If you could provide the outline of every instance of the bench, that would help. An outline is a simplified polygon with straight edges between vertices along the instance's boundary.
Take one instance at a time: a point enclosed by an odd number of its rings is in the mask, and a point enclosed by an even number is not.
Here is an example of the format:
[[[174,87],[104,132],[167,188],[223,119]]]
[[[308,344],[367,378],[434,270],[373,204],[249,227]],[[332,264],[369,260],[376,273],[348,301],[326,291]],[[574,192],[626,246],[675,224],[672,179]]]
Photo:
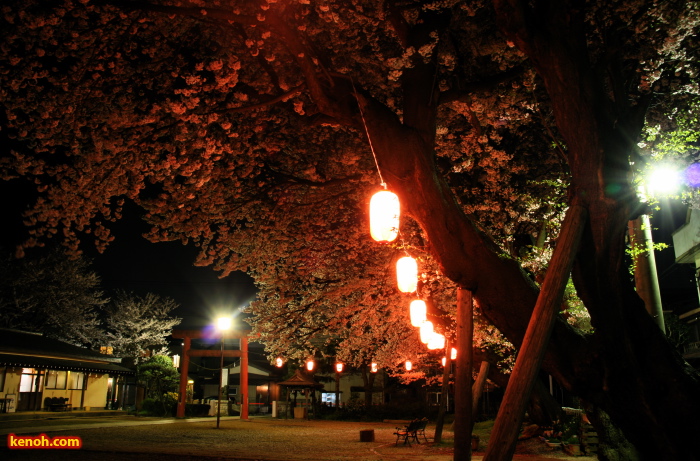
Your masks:
[[[50,411],[72,411],[72,404],[68,403],[69,398],[56,397],[52,397],[49,401],[47,406]]]
[[[422,436],[427,443],[425,432],[425,430],[428,421],[426,417],[422,419],[416,419],[412,421],[407,425],[402,428],[397,427],[395,434],[397,437],[395,444],[396,446],[399,440],[403,440],[404,446],[407,442],[410,447],[412,438],[416,443],[420,443],[418,437]]]

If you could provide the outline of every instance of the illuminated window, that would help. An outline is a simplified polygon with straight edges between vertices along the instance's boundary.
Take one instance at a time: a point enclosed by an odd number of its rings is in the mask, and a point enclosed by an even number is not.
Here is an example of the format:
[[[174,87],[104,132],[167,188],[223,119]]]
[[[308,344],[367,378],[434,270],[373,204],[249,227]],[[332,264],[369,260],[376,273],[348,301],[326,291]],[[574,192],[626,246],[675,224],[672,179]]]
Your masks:
[[[49,370],[46,376],[46,389],[66,389],[67,377],[67,371]]]
[[[32,368],[22,368],[22,374],[20,380],[20,392],[37,392],[41,391],[44,377],[41,370],[37,370]]]
[[[70,371],[68,379],[69,389],[83,389],[84,377],[84,373],[80,372],[76,372]]]

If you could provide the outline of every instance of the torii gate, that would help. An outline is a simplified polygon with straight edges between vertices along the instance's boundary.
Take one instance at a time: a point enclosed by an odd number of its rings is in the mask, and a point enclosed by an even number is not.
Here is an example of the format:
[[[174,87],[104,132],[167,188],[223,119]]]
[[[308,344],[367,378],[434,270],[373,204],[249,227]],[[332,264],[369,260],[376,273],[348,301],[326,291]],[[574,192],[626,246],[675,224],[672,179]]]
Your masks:
[[[249,411],[248,392],[248,345],[247,332],[233,331],[221,332],[217,334],[217,339],[240,339],[240,350],[194,350],[191,349],[191,339],[198,339],[207,338],[210,336],[199,330],[173,330],[172,335],[173,338],[184,340],[183,352],[180,367],[180,397],[177,408],[177,417],[185,417],[186,400],[187,380],[190,357],[221,357],[222,355],[226,357],[241,357],[241,381],[240,385],[242,392],[240,418],[243,420],[248,420]]]

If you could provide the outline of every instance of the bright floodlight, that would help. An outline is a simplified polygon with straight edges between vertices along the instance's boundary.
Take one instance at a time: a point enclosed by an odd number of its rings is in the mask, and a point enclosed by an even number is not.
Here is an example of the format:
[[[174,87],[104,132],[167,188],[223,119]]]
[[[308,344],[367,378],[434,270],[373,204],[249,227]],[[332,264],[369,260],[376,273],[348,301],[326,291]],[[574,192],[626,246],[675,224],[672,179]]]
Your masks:
[[[678,191],[682,181],[680,172],[671,167],[665,166],[654,169],[647,177],[647,188],[650,195],[671,195]]]
[[[231,329],[233,321],[231,317],[220,317],[216,319],[216,324],[217,330],[222,331],[227,331]]]

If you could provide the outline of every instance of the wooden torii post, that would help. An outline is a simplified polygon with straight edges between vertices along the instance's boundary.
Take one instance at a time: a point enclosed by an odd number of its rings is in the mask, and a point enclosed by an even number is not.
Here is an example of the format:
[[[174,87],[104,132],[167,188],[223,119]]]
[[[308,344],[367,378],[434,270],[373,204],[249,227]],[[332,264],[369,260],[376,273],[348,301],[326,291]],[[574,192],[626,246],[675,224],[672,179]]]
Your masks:
[[[180,366],[180,398],[178,403],[176,416],[180,418],[185,416],[186,400],[187,380],[190,357],[221,357],[222,351],[218,350],[195,350],[191,349],[191,339],[198,339],[207,338],[211,335],[199,330],[173,330],[172,337],[178,339],[184,339],[182,359]],[[240,339],[240,350],[224,350],[223,357],[241,357],[241,371],[240,384],[242,395],[240,418],[243,420],[248,420],[249,413],[248,384],[248,344],[247,331],[229,331],[216,334],[216,339]]]

